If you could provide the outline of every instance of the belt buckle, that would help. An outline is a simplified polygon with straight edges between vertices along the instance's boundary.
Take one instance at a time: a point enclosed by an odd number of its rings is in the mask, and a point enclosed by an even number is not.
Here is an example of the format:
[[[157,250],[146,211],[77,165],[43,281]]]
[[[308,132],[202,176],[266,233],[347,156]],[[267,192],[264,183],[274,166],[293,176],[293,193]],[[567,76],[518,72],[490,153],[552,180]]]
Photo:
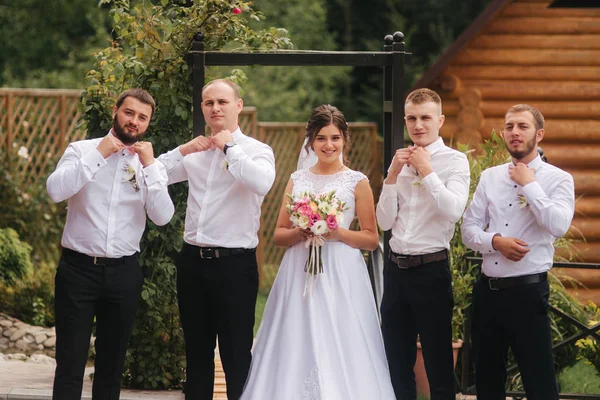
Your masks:
[[[495,281],[499,281],[499,278],[492,278],[488,277],[488,285],[489,289],[493,291],[496,291],[501,290],[497,287],[493,287],[492,282]]]
[[[205,255],[203,251],[203,248],[200,248],[200,257],[203,259],[208,259],[219,258],[219,253],[218,249],[214,249],[210,248],[214,253],[214,258],[213,256]]]
[[[94,256],[93,259],[93,264],[95,265],[104,266],[107,264],[99,264],[98,262],[98,258],[103,258],[101,257]]]
[[[405,255],[403,256],[392,253],[392,255],[396,260],[395,264],[396,264],[399,269],[407,269],[411,268],[407,266],[401,266],[400,264],[400,260],[405,260],[409,258],[410,257]]]

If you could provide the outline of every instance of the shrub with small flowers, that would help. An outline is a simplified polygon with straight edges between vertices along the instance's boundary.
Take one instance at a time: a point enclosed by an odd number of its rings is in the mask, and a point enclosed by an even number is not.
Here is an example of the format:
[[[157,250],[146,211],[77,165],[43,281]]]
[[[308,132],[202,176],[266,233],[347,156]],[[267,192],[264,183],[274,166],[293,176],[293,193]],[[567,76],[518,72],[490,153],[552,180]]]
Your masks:
[[[576,345],[580,351],[577,358],[585,360],[585,362],[594,366],[600,375],[600,344],[594,337],[588,337],[583,339],[577,340]],[[600,322],[600,308],[590,301],[585,308],[589,318],[587,322],[590,328],[597,327]]]

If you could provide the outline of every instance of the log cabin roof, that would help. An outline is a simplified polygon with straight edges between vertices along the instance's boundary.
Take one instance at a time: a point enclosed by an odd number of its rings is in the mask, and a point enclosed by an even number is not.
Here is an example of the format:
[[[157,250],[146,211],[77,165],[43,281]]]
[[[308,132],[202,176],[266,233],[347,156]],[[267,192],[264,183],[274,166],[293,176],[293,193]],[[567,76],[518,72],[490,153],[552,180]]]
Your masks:
[[[501,15],[503,10],[512,3],[515,10],[510,15],[523,17],[525,13],[530,12],[530,17],[535,19],[534,9],[536,4],[545,3],[547,6],[559,4],[558,0],[493,0],[483,11],[467,28],[442,54],[438,59],[422,76],[413,86],[411,90],[430,86],[459,54],[464,49],[486,29],[491,23],[495,19]],[[567,13],[564,9],[557,8],[548,11],[560,11],[565,17],[584,17],[587,11],[593,11],[593,16],[598,18],[590,21],[582,21],[582,23],[575,26],[571,27],[570,32],[557,32],[560,33],[569,33],[574,34],[579,32],[588,30],[590,34],[596,34],[600,33],[600,12],[590,8],[574,9]],[[600,7],[600,0],[583,0],[584,2],[578,5],[578,8],[587,4],[595,4],[595,8]],[[550,25],[543,33],[550,36],[554,33],[552,27]],[[585,37],[586,43],[597,40],[597,38],[591,37]],[[521,29],[516,29],[514,34],[527,33]],[[560,6],[564,7],[567,2],[563,1]],[[532,23],[537,22],[534,20],[526,21]],[[507,32],[494,32],[497,33],[509,33]],[[567,0],[572,3],[574,0]]]
[[[411,91],[420,88],[428,87],[434,79],[438,77],[443,72],[446,67],[468,43],[478,35],[482,30],[505,6],[514,0],[493,0],[484,10],[467,28],[442,54],[438,59],[423,75],[414,85]]]

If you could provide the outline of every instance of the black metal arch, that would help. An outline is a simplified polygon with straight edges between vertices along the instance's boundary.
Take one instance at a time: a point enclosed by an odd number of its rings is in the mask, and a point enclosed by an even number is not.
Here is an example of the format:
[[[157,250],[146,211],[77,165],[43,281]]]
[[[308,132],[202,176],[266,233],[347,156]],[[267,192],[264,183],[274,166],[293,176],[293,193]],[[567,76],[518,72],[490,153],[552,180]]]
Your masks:
[[[192,44],[191,59],[193,78],[193,124],[194,136],[203,135],[205,131],[205,120],[200,106],[201,102],[201,90],[205,83],[205,66],[235,66],[250,65],[273,66],[373,66],[383,67],[383,100],[384,178],[386,174],[385,168],[390,164],[396,149],[404,147],[404,70],[406,58],[410,53],[405,52],[404,34],[398,31],[391,35],[385,36],[384,41],[383,52],[298,51],[284,51],[248,53],[234,52],[205,51],[204,37],[201,32],[197,33]],[[391,234],[388,230],[384,235],[384,254],[388,254],[388,245]],[[388,258],[384,257],[385,263],[388,264]]]

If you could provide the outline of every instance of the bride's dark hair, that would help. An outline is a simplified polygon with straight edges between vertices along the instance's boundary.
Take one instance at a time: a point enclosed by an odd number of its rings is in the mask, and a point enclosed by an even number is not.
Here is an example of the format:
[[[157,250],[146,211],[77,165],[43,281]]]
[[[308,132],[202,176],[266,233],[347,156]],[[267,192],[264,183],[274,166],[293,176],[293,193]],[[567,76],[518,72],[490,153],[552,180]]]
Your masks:
[[[325,127],[332,124],[341,132],[344,144],[344,162],[346,165],[346,155],[348,152],[350,141],[348,127],[344,114],[336,107],[328,104],[324,104],[314,108],[307,123],[306,130],[306,136],[307,142],[304,149],[308,152],[312,147],[318,133]]]

